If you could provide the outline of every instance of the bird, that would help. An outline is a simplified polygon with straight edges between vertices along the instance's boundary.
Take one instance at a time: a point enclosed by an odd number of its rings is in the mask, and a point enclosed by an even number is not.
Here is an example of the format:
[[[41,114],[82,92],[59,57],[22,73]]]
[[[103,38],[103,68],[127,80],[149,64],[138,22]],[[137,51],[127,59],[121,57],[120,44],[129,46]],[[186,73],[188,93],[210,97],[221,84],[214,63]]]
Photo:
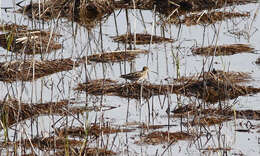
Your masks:
[[[147,77],[149,69],[147,66],[144,66],[142,70],[140,71],[135,72],[126,74],[124,75],[119,76],[122,78],[123,78],[136,82],[147,79]]]

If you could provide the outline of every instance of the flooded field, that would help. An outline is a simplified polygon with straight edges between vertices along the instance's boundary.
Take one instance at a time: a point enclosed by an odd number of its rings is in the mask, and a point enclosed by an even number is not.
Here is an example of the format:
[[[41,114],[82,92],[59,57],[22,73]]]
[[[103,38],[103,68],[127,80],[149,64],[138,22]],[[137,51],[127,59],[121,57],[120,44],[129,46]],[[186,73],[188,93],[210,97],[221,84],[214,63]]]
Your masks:
[[[30,0],[0,0],[0,85],[1,89],[0,98],[1,114],[0,129],[0,155],[172,155],[213,156],[218,155],[246,156],[260,155],[260,37],[260,19],[259,15],[260,3],[256,0],[175,0]]]

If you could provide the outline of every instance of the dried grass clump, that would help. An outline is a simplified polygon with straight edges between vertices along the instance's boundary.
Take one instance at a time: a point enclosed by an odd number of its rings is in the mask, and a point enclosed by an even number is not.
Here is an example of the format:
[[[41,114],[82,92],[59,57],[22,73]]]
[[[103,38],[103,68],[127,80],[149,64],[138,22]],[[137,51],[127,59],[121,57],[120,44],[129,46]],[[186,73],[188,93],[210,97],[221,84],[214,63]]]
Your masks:
[[[118,9],[123,9],[121,8],[130,9],[136,9],[149,10],[153,10],[154,8],[154,6],[155,0],[135,0],[133,4],[133,1],[131,0],[118,0],[120,1],[115,1],[114,4],[115,8]]]
[[[221,8],[229,6],[242,5],[250,3],[257,3],[257,0],[218,0],[217,2],[214,0],[206,0],[208,1],[202,0],[194,0],[190,1],[186,0],[176,0],[173,2],[174,1],[162,0],[154,0],[156,5],[156,11],[162,14],[168,16],[166,17],[170,16],[174,17],[186,14],[192,12],[196,12],[205,10],[209,10]]]
[[[128,98],[139,99],[142,97],[146,99],[148,99],[152,96],[159,95],[164,95],[174,92],[172,91],[176,89],[171,85],[162,85],[150,84],[132,83],[127,83],[129,84],[124,84],[117,88],[115,95],[122,97]]]
[[[159,129],[169,126],[167,125],[148,125],[144,123],[142,124],[141,124],[135,128],[138,128],[147,130],[154,129]]]
[[[133,83],[119,84],[113,81],[109,80],[101,80],[91,81],[87,83],[79,84],[75,90],[84,91],[88,94],[97,95],[106,95],[121,96],[119,97],[138,99],[143,98],[148,99],[152,96],[159,95],[164,95],[173,93],[178,94],[183,94],[186,96],[193,96],[202,99],[207,102],[213,103],[224,100],[228,99],[232,99],[249,94],[254,94],[260,92],[260,88],[257,88],[237,85],[234,83],[244,82],[251,77],[246,73],[227,72],[219,71],[214,70],[213,72],[206,72],[199,76],[189,77],[178,80],[182,84],[172,85],[161,85],[155,84],[139,83],[135,82]]]
[[[214,46],[202,47],[198,48],[194,48],[192,49],[192,53],[195,54],[209,56],[214,56],[215,53],[215,56],[230,55],[236,54],[244,52],[252,52],[255,50],[250,45],[244,44],[232,44],[230,45],[226,45]]]
[[[20,102],[16,99],[9,99],[5,101],[0,101],[1,115],[1,120],[3,124],[4,127],[9,127],[15,124],[28,119],[33,118],[40,115],[59,115],[63,116],[77,114],[82,113],[88,111],[100,111],[101,107],[85,107],[69,106],[77,103],[74,101],[68,100],[64,100],[56,102],[38,103],[26,103]],[[107,106],[102,106],[102,111],[105,111],[110,110],[115,108],[117,107]],[[0,124],[0,129],[4,128]]]
[[[134,4],[132,0],[120,0],[114,2],[115,4],[114,5],[116,9],[123,9],[121,8],[133,9],[152,10],[155,8],[157,12],[167,16],[171,15],[178,16],[186,13],[199,11],[215,9],[225,7],[227,6],[240,5],[251,3],[255,3],[258,1],[256,0],[218,0],[217,2],[213,0],[206,0],[208,1],[202,0],[191,0],[193,1],[185,0],[177,0],[173,1],[165,0],[135,0]]]
[[[102,80],[98,80],[99,83],[94,82],[96,81],[91,81],[87,83],[79,84],[77,88],[74,89],[80,91],[85,91],[89,94],[96,95],[105,95],[103,94],[109,95],[118,96],[126,98],[140,99],[142,97],[146,99],[148,99],[152,96],[157,95],[164,95],[170,93],[174,90],[177,90],[171,85],[159,85],[149,84],[135,83],[119,84],[109,80],[107,83],[106,80],[103,84]],[[178,89],[180,88],[178,85]]]
[[[194,138],[192,137],[194,136],[190,134],[185,132],[173,132],[175,133],[168,132],[157,131],[150,133],[146,135],[139,141],[135,142],[137,144],[149,144],[154,145],[158,144],[176,142],[180,140],[185,140]]]
[[[53,74],[58,72],[71,70],[75,67],[79,66],[81,62],[80,61],[76,62],[68,58],[66,59],[49,60],[41,61],[29,60],[21,61],[1,62],[0,65],[0,81],[8,82],[19,81],[30,81],[35,80],[41,77]]]
[[[230,117],[220,116],[211,116],[205,115],[207,116],[199,117],[198,116],[194,118],[191,122],[187,123],[184,123],[184,125],[189,125],[194,126],[198,125],[203,126],[209,126],[224,123],[222,122],[230,121],[231,119]]]
[[[79,13],[79,16],[73,16],[77,18],[72,19],[74,20],[80,24],[88,28],[92,28],[93,27],[97,24],[104,19],[105,19],[112,13],[113,13],[115,8],[114,7],[113,2],[115,1],[111,0],[95,0],[93,1],[81,1],[79,7],[78,7],[79,9],[77,13],[76,14],[74,10],[75,15]]]
[[[260,110],[235,110],[230,107],[226,107],[222,109],[218,108],[204,108],[194,107],[190,105],[184,105],[186,106],[181,106],[177,109],[171,112],[175,113],[174,114],[173,117],[185,117],[190,118],[191,116],[195,116],[199,114],[203,116],[199,117],[202,119],[200,120],[197,119],[200,119],[196,117],[192,122],[197,123],[203,123],[207,125],[206,122],[210,123],[209,121],[211,121],[211,123],[214,123],[218,124],[218,120],[223,121],[228,121],[234,119],[239,119],[256,120],[260,120]],[[193,121],[197,120],[196,122]]]
[[[193,96],[202,99],[207,102],[213,103],[224,100],[237,98],[239,96],[243,96],[249,94],[254,94],[260,92],[260,88],[256,88],[249,86],[241,86],[236,84],[236,83],[243,82],[247,81],[250,77],[247,73],[233,72],[226,72],[215,70],[211,71],[213,72],[207,72],[203,73],[198,76],[188,77],[182,77],[181,80],[177,80],[182,83],[178,85],[175,85],[173,91],[177,94],[183,94],[186,96]]]
[[[80,153],[80,150],[77,148],[70,148],[69,152],[64,150],[60,151],[54,153],[55,156],[63,156],[69,154],[67,155],[74,156],[82,155],[91,156],[102,156],[117,155],[117,153],[111,150],[106,149],[102,148],[96,148],[86,147],[85,149],[81,151],[83,153]]]
[[[252,80],[252,78],[249,74],[249,73],[244,72],[240,72],[230,71],[226,72],[221,70],[217,70],[213,69],[212,71],[201,73],[200,74],[189,77],[180,77],[179,79],[175,79],[174,82],[183,83],[188,83],[197,82],[198,80],[209,79],[212,77],[213,77],[222,81],[227,81],[231,83],[237,83],[246,82],[250,80]]]
[[[106,126],[101,126],[98,124],[93,124],[85,129],[83,128],[85,127],[67,127],[59,129],[55,129],[55,131],[56,135],[61,136],[67,136],[67,135],[75,137],[75,136],[80,137],[85,137],[86,135],[91,136],[91,135],[97,137],[101,135],[102,134],[122,133],[123,132],[131,132],[135,129],[129,129],[115,128],[111,126],[105,125]]]
[[[203,151],[204,154],[207,150],[207,152],[211,152],[209,151],[213,152],[226,151],[230,151],[233,149],[229,147],[225,148],[220,147],[218,148],[214,148],[209,146],[209,147],[201,149],[199,149]]]
[[[208,78],[204,80],[198,80],[197,82],[193,82],[185,84],[183,87],[178,90],[179,94],[183,94],[186,96],[193,96],[202,99],[207,102],[214,103],[220,101],[222,101],[228,99],[233,99],[238,97],[239,96],[243,96],[249,94],[254,94],[260,92],[260,88],[255,88],[251,87],[241,86],[227,82],[216,79],[212,77],[213,78]]]
[[[53,33],[45,31],[35,30],[22,30],[20,31],[9,32],[5,34],[0,34],[0,46],[6,49],[15,53],[26,54],[32,55],[33,54],[37,54],[50,53],[51,51],[60,49],[63,46],[54,40],[61,36],[60,35]]]
[[[170,43],[174,42],[174,40],[169,38],[163,37],[147,34],[138,34],[137,32],[136,37],[136,41],[135,39],[135,35],[133,34],[126,34],[118,36],[112,37],[115,42],[119,42],[127,44],[134,44],[134,43],[138,45],[147,44],[153,43],[152,44],[156,43],[167,42],[172,42]]]
[[[74,90],[80,91],[84,91],[89,94],[96,95],[103,95],[105,94],[110,95],[114,93],[120,85],[116,83],[118,82],[117,81],[109,79],[100,79],[96,80],[91,80],[86,83],[82,83],[78,84],[78,85]]]
[[[26,15],[30,18],[36,19],[47,20],[64,16],[67,12],[65,11],[67,8],[67,0],[49,0],[39,3],[31,3],[28,5],[18,10],[18,12],[20,12]],[[40,11],[39,9],[40,7]]]
[[[27,103],[19,102],[18,100],[14,99],[9,99],[5,101],[0,101],[1,113],[1,120],[3,124],[3,127],[8,127],[27,119],[32,118],[38,115],[51,114],[59,114],[64,112],[64,108],[70,104],[73,104],[73,102],[69,102],[68,100],[65,100],[57,102],[40,103],[34,104],[36,103]],[[0,125],[0,129],[4,128],[1,126]]]
[[[49,0],[39,3],[32,3],[19,10],[19,12],[21,12],[31,18],[37,19],[48,20],[55,18],[66,18],[71,21],[74,21],[88,28],[91,28],[95,26],[98,22],[107,17],[114,11],[114,7],[113,2],[112,0],[99,0],[89,1],[75,0],[71,1],[65,0]],[[39,11],[39,5],[41,9]]]
[[[0,27],[0,31],[6,32],[9,31],[14,31],[12,32],[16,31],[27,30],[27,26],[23,25],[19,25],[12,23],[14,24],[1,24]]]
[[[27,149],[32,147],[37,148],[44,151],[46,150],[48,151],[54,149],[65,149],[69,147],[80,147],[83,143],[83,141],[75,140],[64,137],[61,137],[52,136],[48,137],[35,137],[29,140],[30,139],[24,139],[20,141],[12,142],[3,143],[2,145],[16,147],[22,145],[23,148],[27,148]]]
[[[200,25],[205,25],[214,24],[219,21],[223,21],[229,19],[240,17],[245,17],[249,18],[250,17],[250,13],[248,12],[244,13],[234,12],[225,12],[213,11],[213,12],[198,14],[191,14],[186,16],[185,15],[183,19],[175,18],[171,18],[169,22],[169,23],[180,24],[184,24],[188,26],[202,24]]]
[[[88,56],[87,57],[88,63],[91,64],[91,62],[101,62],[105,63],[112,62],[131,61],[135,59],[139,54],[145,54],[149,52],[145,50],[127,50],[125,51],[116,51],[108,52],[100,54],[96,54]]]

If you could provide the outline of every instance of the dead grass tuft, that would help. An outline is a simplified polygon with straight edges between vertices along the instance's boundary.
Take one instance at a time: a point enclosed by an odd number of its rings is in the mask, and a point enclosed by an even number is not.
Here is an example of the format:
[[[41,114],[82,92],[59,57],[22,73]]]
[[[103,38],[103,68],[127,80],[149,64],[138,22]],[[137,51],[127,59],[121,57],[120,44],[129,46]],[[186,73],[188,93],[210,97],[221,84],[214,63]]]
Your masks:
[[[250,13],[248,12],[244,13],[234,12],[226,12],[215,11],[207,13],[193,14],[185,15],[184,17],[176,18],[177,17],[172,18],[167,22],[169,23],[180,24],[184,24],[188,26],[197,25],[205,25],[214,24],[219,21],[223,21],[229,19],[241,17],[245,17],[248,18],[250,17]]]
[[[79,84],[75,90],[88,92],[88,94],[97,95],[104,95],[121,96],[119,97],[138,99],[143,98],[148,99],[152,96],[159,95],[164,95],[173,93],[178,94],[182,94],[186,96],[193,96],[202,99],[207,102],[213,103],[224,100],[228,99],[232,99],[249,94],[254,94],[260,92],[260,88],[256,88],[248,86],[241,86],[234,83],[244,82],[251,78],[247,73],[237,72],[226,72],[213,70],[212,72],[207,72],[198,76],[188,77],[183,77],[179,80],[175,80],[182,83],[181,84],[173,85],[163,85],[143,83],[136,83],[138,82],[130,83],[120,84],[113,81],[107,81],[101,82],[104,80],[91,81],[87,83]]]
[[[232,45],[228,45],[212,46],[196,48],[193,48],[192,51],[193,54],[209,56],[213,56],[215,53],[215,56],[230,55],[232,55],[244,52],[252,52],[255,50],[250,45],[244,44],[230,44]]]
[[[80,91],[85,91],[89,94],[96,95],[105,95],[103,94],[118,96],[127,98],[140,99],[140,97],[142,97],[146,99],[148,99],[152,96],[157,95],[164,95],[170,93],[172,89],[173,91],[172,85],[157,85],[151,84],[133,83],[119,84],[112,81],[112,84],[110,81],[102,83],[99,83],[103,81],[104,80],[97,80],[97,82],[95,81],[91,81],[87,83],[79,84],[77,88],[74,89]]]
[[[188,117],[195,116],[194,120],[189,124],[193,125],[197,125],[199,124],[208,125],[212,125],[217,124],[234,119],[239,119],[256,120],[260,120],[260,110],[235,110],[230,107],[226,107],[222,109],[218,108],[203,108],[195,107],[190,105],[186,105],[184,106],[180,106],[175,110],[171,112],[175,113],[173,115],[173,117]],[[201,115],[200,117],[196,116],[196,115],[200,114]]]
[[[112,37],[115,42],[119,42],[127,44],[132,44],[136,43],[138,45],[144,44],[148,44],[152,43],[152,44],[156,43],[167,42],[172,42],[170,43],[174,42],[174,40],[169,38],[163,37],[147,34],[138,34],[137,32],[136,37],[136,41],[135,39],[135,35],[133,34],[126,34],[118,36]]]
[[[190,83],[198,81],[198,80],[209,79],[213,77],[217,80],[218,79],[222,81],[229,81],[231,83],[236,83],[247,82],[251,80],[252,80],[252,78],[249,73],[243,72],[238,72],[230,71],[226,72],[221,70],[217,70],[213,69],[213,71],[212,71],[201,73],[200,74],[188,77],[181,77],[178,79],[174,79],[174,82],[183,83],[181,84],[189,82]]]
[[[88,147],[83,151],[81,151],[85,154],[83,155],[92,156],[104,156],[113,155],[117,155],[117,153],[112,151],[113,150],[110,150],[102,148],[94,148]],[[79,150],[74,148],[70,148],[70,151],[69,152],[64,150],[54,153],[55,156],[63,156],[67,154],[68,154],[72,156],[76,156],[80,155],[80,154]]]
[[[113,0],[101,0],[87,1],[75,0],[71,1],[63,0],[49,0],[39,3],[32,3],[19,10],[18,11],[26,15],[30,18],[36,19],[47,20],[45,21],[55,18],[66,18],[70,21],[74,21],[88,28],[92,28],[99,22],[110,15],[114,10]],[[39,7],[40,5],[40,9],[39,11]]]
[[[15,142],[11,142],[3,143],[2,145],[6,146],[10,146],[14,147],[17,146],[22,145],[23,148],[31,148],[31,146],[35,147],[41,150],[61,149],[64,149],[70,147],[80,147],[83,143],[83,141],[76,140],[65,138],[53,136],[49,136],[51,137],[36,137],[29,140],[30,139],[26,139],[19,141]]]
[[[75,67],[77,67],[83,62],[79,61],[74,61],[68,58],[66,59],[46,60],[45,61],[27,60],[23,61],[23,60],[19,61],[3,62],[0,63],[0,81],[8,82],[21,81],[32,81],[33,79],[37,79],[41,77],[53,74],[58,72],[71,70]]]
[[[186,96],[193,96],[202,99],[207,102],[214,103],[220,101],[222,101],[228,99],[233,99],[238,97],[239,96],[243,96],[249,94],[254,94],[260,92],[260,88],[256,88],[248,86],[242,86],[234,84],[233,84],[229,81],[224,81],[211,77],[213,78],[208,78],[204,80],[200,80],[192,82],[185,84],[182,88],[180,84],[180,89],[178,89],[179,94],[183,94]]]
[[[186,0],[176,0],[173,2],[174,1],[162,0],[154,0],[154,4],[156,5],[156,11],[166,16],[167,17],[169,16],[174,17],[187,14],[188,13],[195,12],[199,12],[205,10],[211,10],[225,7],[230,6],[242,5],[250,3],[257,3],[257,0],[218,0],[217,2],[213,0],[206,0],[208,1],[202,0],[194,0],[190,1]]]
[[[91,62],[101,62],[105,63],[112,62],[131,61],[135,59],[139,54],[146,54],[149,52],[145,50],[127,50],[125,51],[116,51],[108,52],[100,54],[96,54],[88,56],[87,57],[88,63],[91,64]]]
[[[149,144],[153,145],[165,143],[178,142],[176,141],[183,140],[192,139],[193,137],[194,136],[190,134],[185,132],[173,132],[175,133],[169,132],[168,132],[157,131],[150,133],[141,138],[141,140],[134,143],[139,144]]]
[[[0,31],[5,32],[11,31],[14,32],[23,30],[27,30],[27,26],[23,25],[19,25],[12,23],[14,24],[1,24],[0,27]]]
[[[98,124],[92,124],[91,126],[85,129],[83,128],[85,127],[66,127],[59,129],[55,129],[55,131],[56,135],[61,136],[67,136],[67,135],[75,137],[75,136],[80,137],[85,137],[86,135],[90,136],[94,136],[97,137],[101,135],[102,134],[109,134],[116,133],[131,132],[135,130],[136,129],[129,129],[115,128],[111,126],[107,125],[103,126],[101,126]]]
[[[5,127],[8,127],[27,119],[32,118],[38,115],[51,114],[61,114],[65,112],[63,109],[67,107],[69,104],[73,104],[74,103],[67,100],[60,101],[58,102],[38,103],[32,103],[34,104],[19,102],[18,100],[14,99],[9,99],[5,101],[0,101],[0,106],[2,111],[1,114],[1,120]],[[3,128],[2,125],[1,128]]]
[[[0,46],[4,48],[9,51],[16,53],[32,55],[35,54],[39,54],[50,53],[51,51],[60,49],[63,46],[55,41],[56,38],[60,37],[60,35],[46,31],[34,30],[22,30],[20,31],[13,31],[4,34],[0,34]]]

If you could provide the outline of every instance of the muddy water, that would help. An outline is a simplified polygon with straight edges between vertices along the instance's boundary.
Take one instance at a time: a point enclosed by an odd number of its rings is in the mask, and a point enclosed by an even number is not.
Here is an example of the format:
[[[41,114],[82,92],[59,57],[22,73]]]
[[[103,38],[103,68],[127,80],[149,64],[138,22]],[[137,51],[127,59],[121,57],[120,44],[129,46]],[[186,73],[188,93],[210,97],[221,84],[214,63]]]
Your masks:
[[[177,155],[211,155],[226,154],[221,150],[214,152],[204,149],[209,148],[231,148],[227,155],[243,154],[248,155],[258,155],[260,151],[259,141],[259,133],[256,133],[257,129],[251,129],[249,133],[235,131],[235,129],[246,129],[247,119],[232,120],[222,124],[203,128],[195,126],[191,127],[180,126],[181,119],[177,118],[168,118],[166,111],[169,107],[172,111],[178,104],[201,103],[203,101],[174,94],[168,95],[155,96],[147,100],[126,99],[114,96],[94,96],[76,92],[72,90],[79,83],[85,82],[86,78],[93,79],[109,78],[124,82],[119,76],[131,71],[140,70],[145,66],[156,73],[150,72],[148,81],[152,83],[169,83],[166,78],[170,81],[177,77],[178,71],[182,77],[201,72],[204,60],[207,70],[212,57],[194,56],[191,52],[191,47],[204,44],[204,46],[215,44],[214,36],[216,31],[220,31],[216,43],[220,45],[225,44],[242,43],[251,44],[256,50],[260,49],[259,29],[260,21],[259,15],[253,22],[253,16],[258,7],[258,3],[234,7],[239,11],[250,11],[252,17],[248,20],[234,19],[220,22],[212,26],[194,26],[188,27],[184,25],[180,28],[173,25],[165,27],[165,36],[178,40],[174,43],[165,43],[149,45],[139,45],[135,47],[151,51],[149,55],[141,55],[132,63],[125,62],[110,64],[103,64],[83,65],[71,71],[59,73],[30,82],[0,83],[2,90],[0,96],[2,100],[8,95],[28,103],[35,102],[42,102],[57,101],[65,99],[73,99],[81,105],[95,106],[106,105],[118,107],[112,110],[85,113],[77,117],[62,117],[54,115],[38,117],[36,121],[28,120],[12,127],[19,130],[16,135],[14,130],[9,129],[9,139],[13,140],[15,134],[17,142],[20,139],[43,134],[47,136],[53,135],[51,126],[68,125],[78,126],[82,123],[88,124],[95,122],[122,126],[128,123],[128,128],[136,128],[136,123],[142,123],[160,125],[177,125],[162,128],[158,131],[177,132],[183,130],[197,133],[208,132],[213,136],[207,140],[205,135],[197,139],[166,143],[156,145],[140,144],[135,144],[143,134],[143,130],[137,129],[133,132],[113,134],[109,137],[105,135],[97,140],[97,144],[89,144],[93,147],[103,147],[101,141],[108,139],[107,146],[122,155]],[[22,14],[13,13],[12,9],[5,13],[3,9],[0,17],[1,21],[27,25],[33,29],[52,29],[64,36],[58,41],[63,44],[63,48],[52,53],[41,56],[35,56],[34,59],[41,60],[41,59],[76,58],[104,51],[110,51],[119,48],[124,49],[126,45],[114,43],[109,36],[117,36],[113,13],[106,21],[89,31],[82,27],[65,19],[54,19],[45,23],[41,21],[32,21]],[[259,57],[258,50],[254,54],[246,53],[227,56],[219,56],[214,58],[214,68],[227,71],[248,72],[252,75],[253,81],[242,84],[260,87],[260,67],[253,63]],[[153,28],[154,20],[159,23],[159,18],[155,18],[151,11],[142,11],[145,23],[145,28],[140,20],[140,11],[129,10],[131,32],[142,33],[146,32],[160,35],[162,31],[157,23]],[[239,97],[235,100],[228,100],[222,103],[229,105],[235,102],[233,108],[259,110],[260,93],[255,95]],[[119,35],[127,33],[126,15],[124,10],[115,12]],[[0,47],[1,55],[0,61],[8,61],[16,59],[23,59],[29,56],[15,55]],[[239,40],[227,32],[234,29],[248,31],[251,24],[250,40],[241,37]],[[1,7],[13,6],[13,1],[1,0]],[[259,121],[249,120],[254,125],[258,125]],[[176,65],[176,61],[180,62],[179,71]],[[100,36],[100,26],[102,30],[102,42]],[[114,136],[116,141],[112,147]],[[5,133],[1,130],[1,137]],[[39,149],[36,153],[43,153]],[[78,118],[79,122],[73,118]],[[176,49],[177,45],[181,48]],[[6,148],[2,150],[6,152]]]

